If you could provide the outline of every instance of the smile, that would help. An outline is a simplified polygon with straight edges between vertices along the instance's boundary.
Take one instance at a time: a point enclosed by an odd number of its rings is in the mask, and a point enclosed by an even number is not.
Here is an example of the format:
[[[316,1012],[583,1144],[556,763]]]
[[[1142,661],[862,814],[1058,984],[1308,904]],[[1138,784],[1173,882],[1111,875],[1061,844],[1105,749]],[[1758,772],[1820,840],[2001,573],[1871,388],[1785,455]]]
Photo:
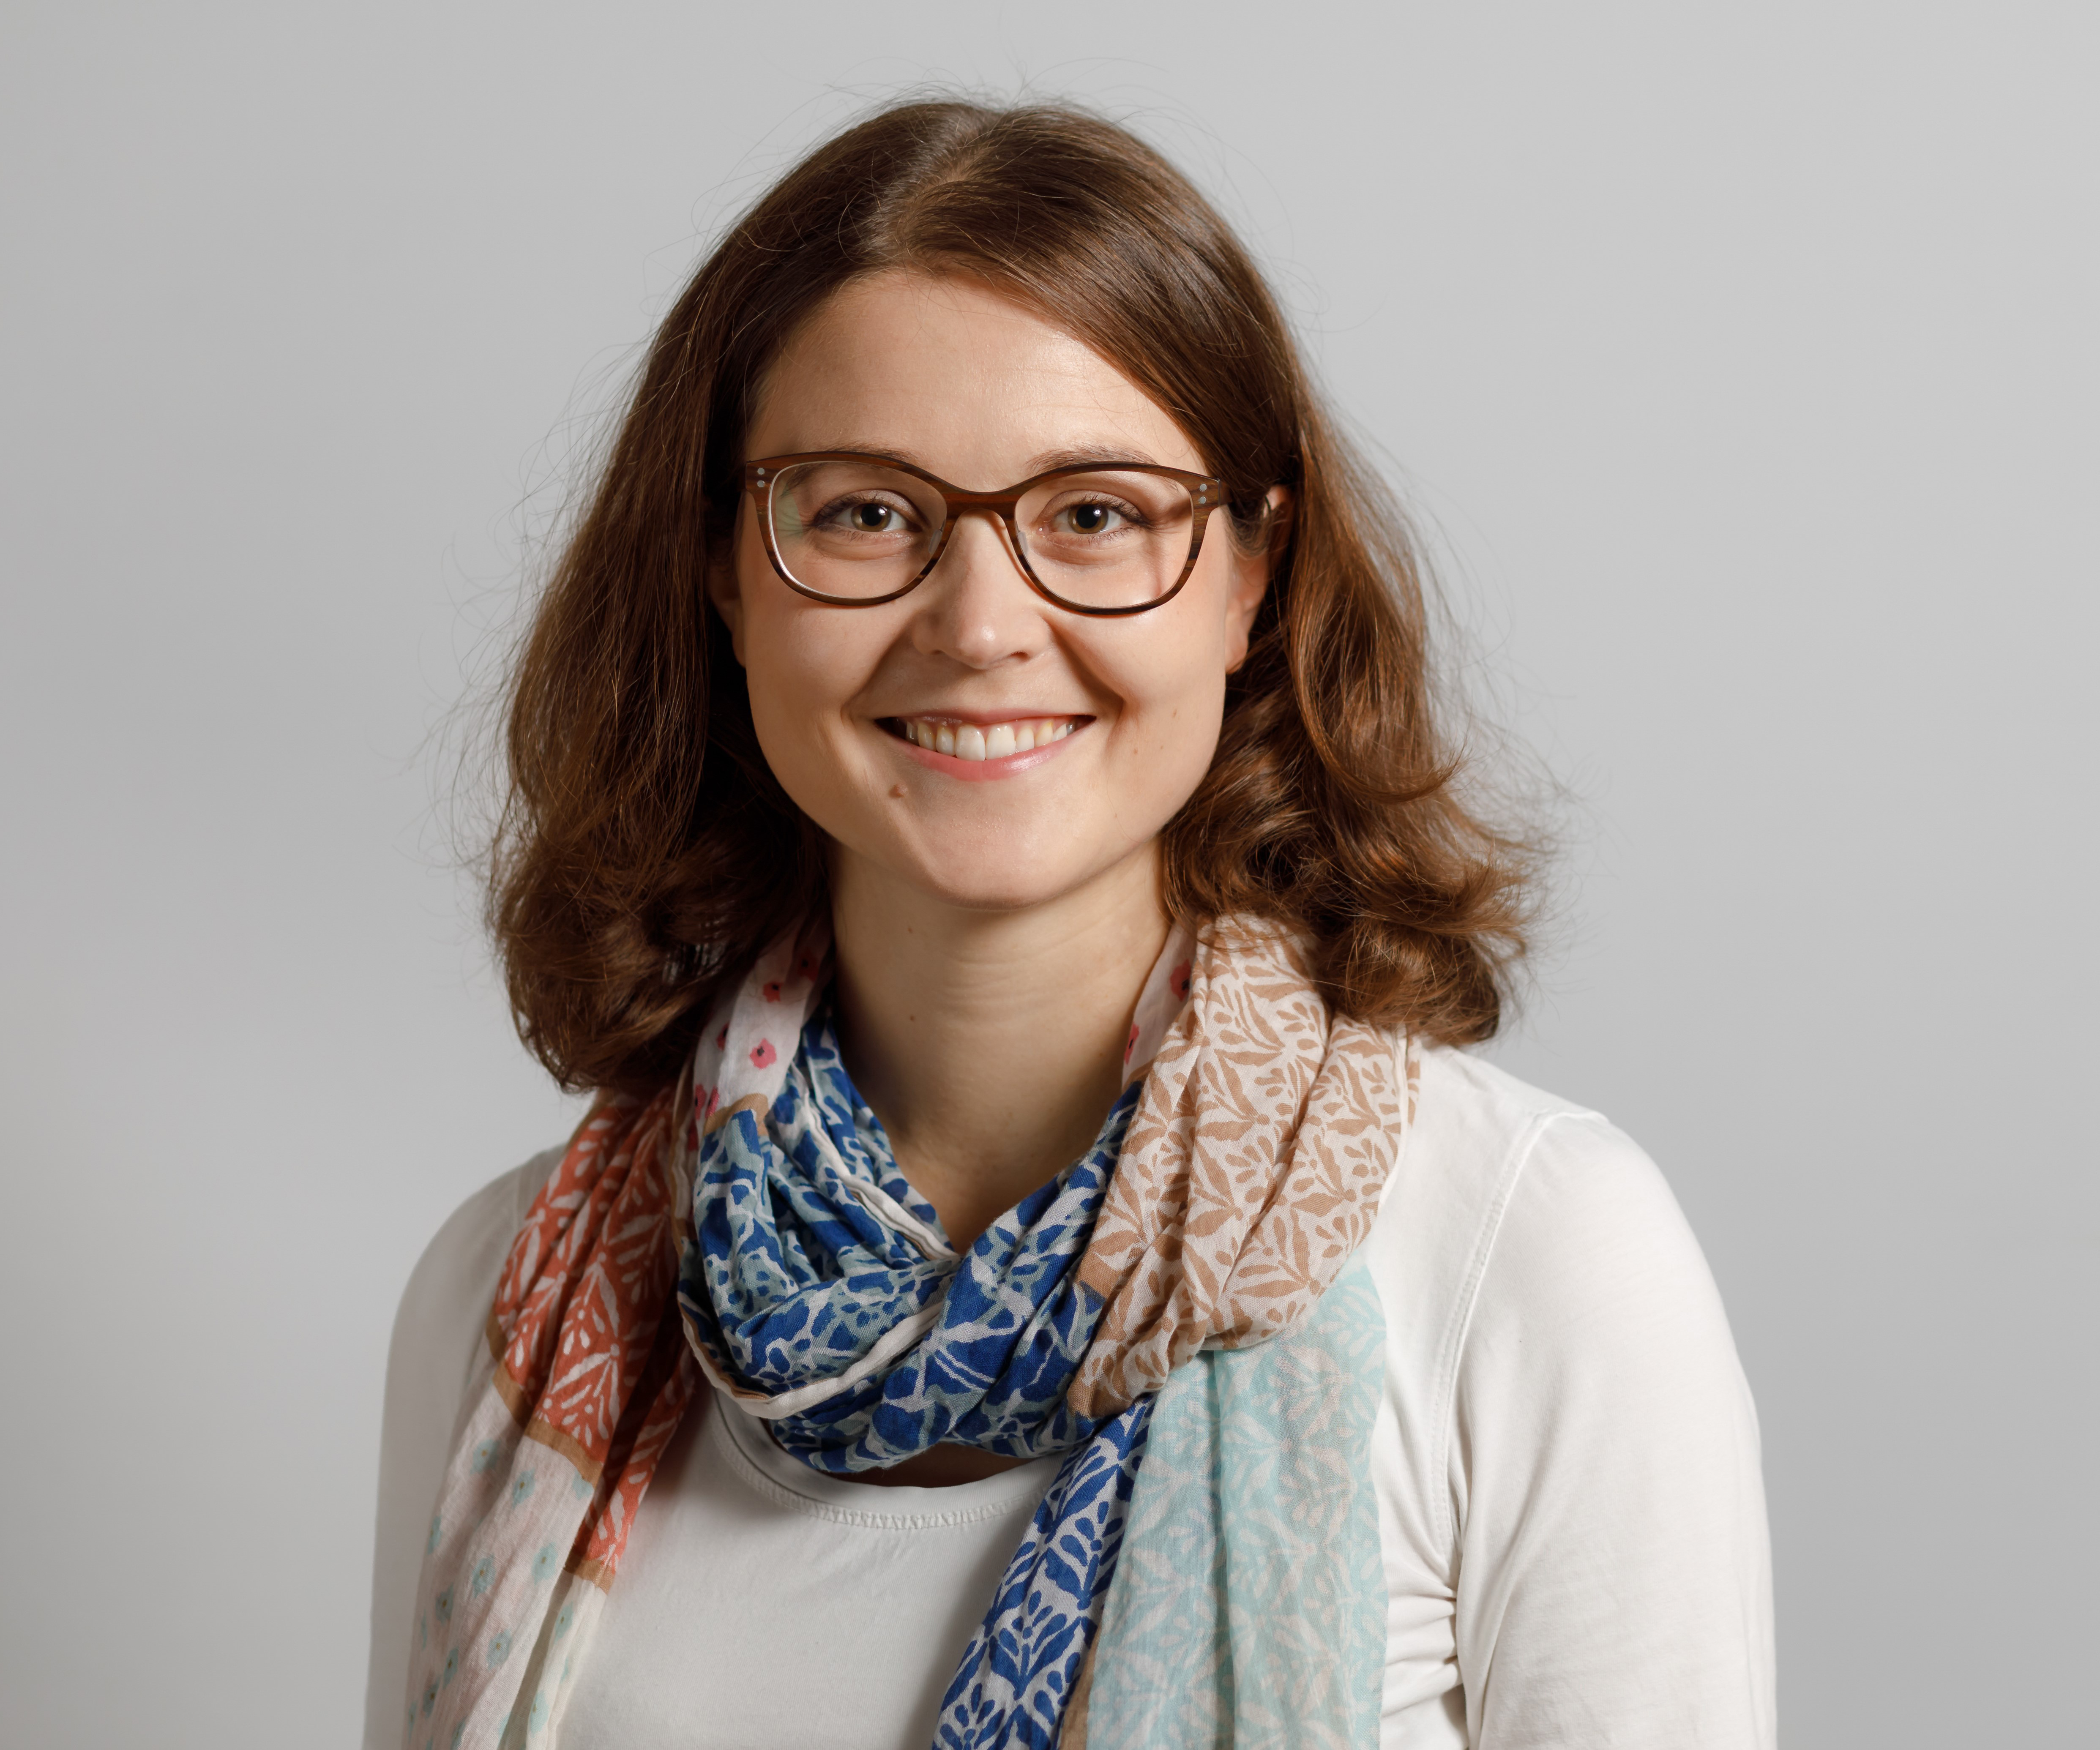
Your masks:
[[[1051,747],[1091,720],[1083,716],[1051,716],[1017,719],[988,724],[966,722],[947,717],[915,716],[886,720],[891,732],[924,751],[974,764],[999,760]]]

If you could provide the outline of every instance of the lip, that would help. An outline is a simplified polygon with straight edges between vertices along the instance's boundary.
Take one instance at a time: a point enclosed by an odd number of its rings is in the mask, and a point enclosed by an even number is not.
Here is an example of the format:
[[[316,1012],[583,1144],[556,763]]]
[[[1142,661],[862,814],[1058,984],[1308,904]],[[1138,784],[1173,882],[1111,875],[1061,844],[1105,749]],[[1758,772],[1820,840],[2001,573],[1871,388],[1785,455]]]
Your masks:
[[[1019,775],[1045,764],[1081,738],[1095,721],[1091,715],[1040,712],[970,712],[943,711],[937,713],[913,713],[923,718],[988,728],[995,725],[1066,715],[1078,719],[1071,733],[1049,744],[994,760],[970,760],[922,747],[888,726],[899,719],[880,719],[884,734],[902,753],[927,769],[966,782],[990,782]]]

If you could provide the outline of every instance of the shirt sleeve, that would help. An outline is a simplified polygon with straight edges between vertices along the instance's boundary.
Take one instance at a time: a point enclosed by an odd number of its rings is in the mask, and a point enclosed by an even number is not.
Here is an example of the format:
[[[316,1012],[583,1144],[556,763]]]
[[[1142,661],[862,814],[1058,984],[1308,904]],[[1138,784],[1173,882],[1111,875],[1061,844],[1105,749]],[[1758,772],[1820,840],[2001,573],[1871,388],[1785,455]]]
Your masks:
[[[1544,1120],[1512,1188],[1480,1280],[1455,1380],[1451,1484],[1459,1530],[1455,1638],[1474,1750],[1610,1745],[1617,1750],[1767,1749],[1776,1742],[1770,1565],[1755,1413],[1714,1282],[1696,1241],[1656,1166],[1630,1139],[1592,1114],[1562,1114]]]
[[[465,1382],[484,1333],[499,1271],[529,1203],[559,1156],[557,1149],[492,1181],[460,1206],[435,1234],[412,1271],[399,1307],[390,1343],[382,1421],[364,1735],[365,1750],[399,1750],[406,1695],[411,1616],[427,1527],[448,1459]]]

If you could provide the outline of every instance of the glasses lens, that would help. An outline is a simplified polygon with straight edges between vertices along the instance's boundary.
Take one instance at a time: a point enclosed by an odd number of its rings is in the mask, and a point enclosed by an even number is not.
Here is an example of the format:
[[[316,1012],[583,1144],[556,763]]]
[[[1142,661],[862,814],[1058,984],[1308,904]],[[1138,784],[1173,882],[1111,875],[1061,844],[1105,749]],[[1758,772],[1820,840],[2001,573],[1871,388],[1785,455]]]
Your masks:
[[[924,568],[938,547],[946,510],[940,493],[908,474],[872,461],[828,461],[790,465],[777,476],[771,498],[773,538],[782,563],[796,583],[813,593],[844,601],[871,600],[902,590]]]
[[[1191,490],[1176,479],[1145,473],[1105,469],[1057,476],[1025,494],[1015,512],[1015,522],[1030,569],[1046,590],[1079,607],[1135,608],[1156,602],[1173,590],[1186,568],[1195,536]]]

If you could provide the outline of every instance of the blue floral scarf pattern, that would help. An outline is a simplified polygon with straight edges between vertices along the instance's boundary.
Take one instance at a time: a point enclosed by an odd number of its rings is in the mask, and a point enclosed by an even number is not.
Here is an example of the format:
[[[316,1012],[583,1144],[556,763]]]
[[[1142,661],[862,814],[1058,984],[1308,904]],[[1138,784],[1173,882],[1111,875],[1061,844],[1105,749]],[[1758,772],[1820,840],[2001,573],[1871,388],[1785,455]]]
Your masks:
[[[960,1256],[948,1244],[936,1213],[901,1174],[880,1125],[846,1075],[828,1009],[820,1007],[808,1025],[770,1110],[739,1109],[707,1137],[695,1168],[694,1239],[682,1264],[679,1303],[711,1373],[783,1399],[797,1388],[832,1381],[870,1357],[883,1338],[900,1329],[916,1333],[910,1347],[808,1409],[771,1417],[775,1439],[817,1469],[839,1474],[884,1467],[946,1440],[1023,1458],[1069,1450],[1095,1430],[1065,1408],[1065,1391],[1091,1339],[1102,1303],[1074,1277],[1136,1101],[1135,1085],[1117,1100],[1092,1148],[1059,1175],[999,1218]]]
[[[1198,1480],[1184,1457],[1255,1439],[1298,1461],[1263,1467],[1284,1486],[1258,1510],[1281,1540],[1261,1565],[1300,1587],[1298,1595],[1258,1599],[1207,1560],[1197,1587],[1231,1593],[1229,1616],[1279,1603],[1311,1633],[1256,1677],[1245,1709],[1233,1707],[1233,1658],[1203,1615],[1185,1624],[1191,1660],[1172,1708],[1190,1730],[1230,1718],[1249,1728],[1288,1695],[1309,1743],[1371,1743],[1384,1622],[1374,1514],[1366,1519],[1369,1433],[1382,1333],[1376,1295],[1360,1272],[1327,1316],[1261,1347],[1305,1347],[1297,1372],[1352,1407],[1338,1420],[1290,1414],[1256,1349],[1220,1355],[1189,1378],[1251,1381],[1251,1395],[1171,1391],[1171,1463],[1152,1490],[1139,1483],[1157,1412],[1151,1391],[1089,1417],[1070,1407],[1070,1389],[1100,1329],[1105,1302],[1079,1270],[1110,1190],[1149,1062],[1189,986],[1174,943],[1147,984],[1126,1054],[1127,1084],[1086,1153],[957,1253],[930,1204],[914,1190],[840,1059],[819,935],[775,945],[710,1025],[689,1077],[691,1232],[679,1266],[677,1304],[690,1346],[714,1386],[814,1468],[842,1474],[889,1466],[948,1440],[1019,1458],[1065,1454],[942,1699],[936,1750],[1051,1750],[1088,1741],[1088,1694],[1104,1616],[1133,1625],[1188,1616],[1189,1580],[1171,1553],[1232,1547],[1230,1519],[1249,1504]],[[1105,1646],[1101,1745],[1144,1743],[1147,1710],[1130,1700],[1131,1648]],[[1326,1550],[1317,1527],[1346,1527],[1347,1549]],[[1150,1559],[1123,1559],[1132,1526]]]

